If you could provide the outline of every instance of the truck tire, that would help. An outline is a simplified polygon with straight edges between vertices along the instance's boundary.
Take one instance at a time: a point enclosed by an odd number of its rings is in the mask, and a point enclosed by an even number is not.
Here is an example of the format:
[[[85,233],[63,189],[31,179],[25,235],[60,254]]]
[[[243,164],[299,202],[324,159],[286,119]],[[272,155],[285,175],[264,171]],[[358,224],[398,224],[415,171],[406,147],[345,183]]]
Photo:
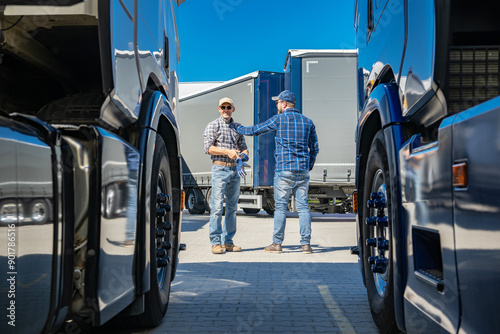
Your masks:
[[[256,214],[260,212],[260,209],[252,208],[243,208],[243,210],[245,213],[246,214]]]
[[[205,205],[202,192],[199,189],[189,188],[186,195],[186,205],[188,210],[190,214],[203,214],[205,211]]]
[[[363,196],[362,223],[362,229],[364,272],[368,298],[372,316],[381,333],[399,333],[395,319],[393,269],[391,252],[393,252],[392,246],[391,205],[391,188],[387,155],[385,147],[385,140],[381,129],[375,136],[368,154]]]
[[[207,191],[206,193],[205,200],[206,207],[205,208],[208,213],[212,212],[211,211],[211,198],[212,188],[210,187]]]
[[[264,209],[268,215],[274,215],[275,209],[275,205],[274,198],[270,197],[267,197],[267,204],[264,208]]]
[[[150,289],[145,295],[145,312],[137,316],[130,317],[134,320],[135,327],[155,327],[161,322],[167,310],[170,292],[172,272],[172,266],[174,262],[172,245],[173,241],[173,211],[170,207],[171,203],[172,187],[170,170],[167,151],[164,141],[160,136],[157,136],[153,159],[151,186],[150,214],[151,220],[150,224],[151,228],[149,235],[150,239]]]
[[[212,188],[210,188],[207,190],[206,197],[206,208],[205,208],[208,213],[212,212],[211,211],[211,200]],[[225,213],[225,205],[223,208],[222,214],[224,217]]]

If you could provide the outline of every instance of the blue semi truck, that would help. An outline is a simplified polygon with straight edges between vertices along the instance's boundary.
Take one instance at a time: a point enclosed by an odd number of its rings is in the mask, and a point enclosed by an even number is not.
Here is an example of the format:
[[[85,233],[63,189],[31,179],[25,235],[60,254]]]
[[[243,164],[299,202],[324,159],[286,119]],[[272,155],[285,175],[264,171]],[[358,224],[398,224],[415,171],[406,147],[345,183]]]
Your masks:
[[[179,250],[182,203],[182,186],[178,128],[174,115],[178,98],[177,79],[179,48],[175,17],[180,0],[132,0],[42,1],[0,0],[0,261],[1,275],[0,283],[1,333],[30,333],[81,332],[83,327],[101,325],[111,320],[126,326],[149,327],[159,324],[167,310],[171,283],[175,275]]]
[[[500,333],[500,317],[496,314],[500,295],[500,194],[500,89],[499,74],[500,52],[500,3],[491,1],[437,0],[356,0],[355,23],[358,53],[359,120],[356,137],[356,188],[354,205],[357,218],[359,260],[373,318],[382,333],[394,333],[400,330],[411,333]]]

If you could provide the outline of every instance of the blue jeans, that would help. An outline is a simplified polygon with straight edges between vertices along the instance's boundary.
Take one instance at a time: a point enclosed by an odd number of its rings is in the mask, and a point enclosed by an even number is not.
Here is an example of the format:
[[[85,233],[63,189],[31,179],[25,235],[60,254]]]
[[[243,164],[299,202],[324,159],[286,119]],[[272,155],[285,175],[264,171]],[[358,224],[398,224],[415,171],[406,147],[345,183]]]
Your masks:
[[[275,172],[274,181],[274,193],[275,205],[273,242],[276,244],[282,244],[284,237],[284,233],[286,222],[286,214],[290,193],[294,194],[297,211],[299,215],[299,225],[301,238],[300,243],[302,245],[310,244],[311,230],[311,217],[308,204],[309,175],[309,171],[284,171],[282,172]]]
[[[236,167],[232,167],[212,165],[212,183],[211,206],[211,210],[209,228],[209,237],[212,246],[218,244],[226,244],[233,243],[233,238],[236,232],[236,213],[240,190],[240,178],[237,173]],[[222,217],[224,198],[224,194],[226,198],[225,221],[222,227]]]

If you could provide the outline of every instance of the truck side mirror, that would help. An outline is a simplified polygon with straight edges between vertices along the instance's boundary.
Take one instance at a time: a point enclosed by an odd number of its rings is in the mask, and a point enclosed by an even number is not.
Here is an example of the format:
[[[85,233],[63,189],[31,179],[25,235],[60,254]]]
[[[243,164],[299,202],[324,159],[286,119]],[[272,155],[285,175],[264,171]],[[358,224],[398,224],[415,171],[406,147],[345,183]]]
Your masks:
[[[367,42],[369,41],[371,34],[374,29],[374,17],[373,0],[369,0],[368,3],[368,9],[367,13],[368,17],[367,30]]]

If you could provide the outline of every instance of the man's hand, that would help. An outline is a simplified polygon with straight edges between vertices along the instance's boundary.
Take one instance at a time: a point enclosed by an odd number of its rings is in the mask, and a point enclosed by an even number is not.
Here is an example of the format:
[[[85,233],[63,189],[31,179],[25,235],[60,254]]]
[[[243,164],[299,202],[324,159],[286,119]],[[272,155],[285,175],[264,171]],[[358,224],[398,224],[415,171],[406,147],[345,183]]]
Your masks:
[[[249,165],[244,162],[241,158],[237,158],[239,159],[236,159],[237,167],[236,165],[238,175],[242,178],[246,176],[246,171],[245,173],[244,167],[250,167]]]
[[[239,155],[238,157],[238,151],[236,150],[228,149],[226,152],[226,154],[229,158],[234,160],[238,159]]]

